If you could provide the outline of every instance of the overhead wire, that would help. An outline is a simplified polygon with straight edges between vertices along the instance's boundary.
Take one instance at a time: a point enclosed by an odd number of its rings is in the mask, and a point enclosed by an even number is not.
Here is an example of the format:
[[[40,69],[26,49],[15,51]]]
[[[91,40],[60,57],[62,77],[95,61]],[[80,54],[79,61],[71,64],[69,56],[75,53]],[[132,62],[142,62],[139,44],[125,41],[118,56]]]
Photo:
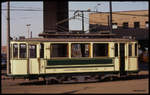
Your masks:
[[[34,9],[29,8],[31,9],[21,9],[17,8],[15,9],[9,9],[12,11],[49,11],[46,9],[47,10],[41,9],[36,9],[38,8]],[[137,16],[148,17],[150,15],[144,15],[134,14],[124,13],[116,12],[112,12],[112,14],[124,15],[133,16]],[[101,12],[91,11],[89,12],[102,13],[109,13],[107,12]],[[75,12],[75,10],[69,10],[69,12]],[[6,11],[8,9],[1,9],[2,11]],[[123,12],[123,11],[122,10],[122,12]]]
[[[41,11],[47,11],[49,10],[37,9],[30,9],[32,8],[28,9],[18,9],[16,6],[15,8],[17,9],[9,9],[12,11],[38,11],[36,12]],[[112,14],[125,15],[131,16],[135,16],[148,17],[148,15],[144,15],[134,14],[130,14],[120,13],[112,12]],[[63,29],[66,29],[65,27],[58,25],[59,24],[72,19],[73,18],[74,18],[75,17],[69,18],[63,20],[63,21],[57,23],[55,24],[62,28],[63,27]],[[92,22],[99,24],[107,24],[108,26],[108,23],[100,22],[95,21],[91,20],[93,21],[90,20]],[[2,9],[2,11],[6,11],[8,9]],[[74,12],[74,10],[69,10],[69,12]],[[86,17],[85,17],[84,18],[89,20],[90,19]],[[106,12],[99,12],[102,13],[108,13]],[[24,7],[22,7],[22,8],[26,8]],[[79,15],[78,15],[78,16],[82,17]],[[82,21],[79,19],[78,19],[78,20]],[[28,18],[30,18],[29,16]],[[44,12],[44,14],[45,14],[45,13]],[[76,19],[77,19],[77,18],[76,17]],[[68,30],[69,29],[67,29],[67,30]],[[21,7],[20,7],[20,8],[21,8]]]

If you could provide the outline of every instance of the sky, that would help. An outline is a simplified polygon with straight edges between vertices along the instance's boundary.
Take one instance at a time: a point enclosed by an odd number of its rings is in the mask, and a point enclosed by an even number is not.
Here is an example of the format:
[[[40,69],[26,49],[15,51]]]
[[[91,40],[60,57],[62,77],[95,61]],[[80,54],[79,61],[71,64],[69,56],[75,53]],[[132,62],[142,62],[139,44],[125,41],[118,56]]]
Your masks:
[[[30,28],[29,28],[32,33],[32,37],[38,37],[38,34],[43,32],[43,2],[41,1],[28,2],[19,1],[15,2],[10,2],[10,9],[27,9],[32,10],[30,9],[40,10],[38,11],[17,11],[11,10],[10,13],[10,36],[14,38],[16,37],[23,36],[27,37],[28,32],[27,31],[27,24],[31,24]],[[109,12],[109,3],[108,1],[104,1],[98,2],[97,1],[85,2],[77,1],[79,2],[70,1],[69,4],[69,10],[87,10],[89,9],[93,11],[104,12]],[[113,1],[112,4],[112,11],[121,11],[140,10],[149,10],[149,2],[147,1],[130,1],[126,2],[118,1]],[[7,9],[7,3],[5,2],[3,3],[1,3],[1,12],[1,46],[6,45],[6,35],[7,29],[6,31],[7,20],[6,22],[7,11],[3,9]],[[76,19],[77,20],[73,19],[69,21],[69,29],[72,30],[81,30],[82,28],[81,26],[81,18],[79,18],[80,20]],[[87,19],[85,19],[85,24],[84,22],[85,28],[85,30],[88,30],[89,26],[89,20]],[[69,11],[69,18],[72,17],[74,12]],[[88,18],[89,14],[90,13],[84,13],[84,16]]]

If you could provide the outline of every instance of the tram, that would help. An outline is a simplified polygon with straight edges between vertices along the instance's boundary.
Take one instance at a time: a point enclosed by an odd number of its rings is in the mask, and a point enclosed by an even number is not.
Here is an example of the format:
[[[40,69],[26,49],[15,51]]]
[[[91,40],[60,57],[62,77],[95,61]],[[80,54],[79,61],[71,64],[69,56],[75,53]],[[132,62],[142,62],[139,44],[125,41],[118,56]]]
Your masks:
[[[139,70],[138,67],[138,43],[137,41],[132,39],[114,38],[102,38],[98,39],[90,38],[27,38],[29,39],[11,40],[10,43],[10,72],[9,76],[13,77],[14,78],[18,77],[31,78],[41,78],[45,79],[47,78],[54,77],[58,79],[63,79],[61,78],[67,77],[83,75],[98,76],[99,79],[106,75],[113,75],[122,76],[127,75],[132,73],[136,73],[137,74]]]

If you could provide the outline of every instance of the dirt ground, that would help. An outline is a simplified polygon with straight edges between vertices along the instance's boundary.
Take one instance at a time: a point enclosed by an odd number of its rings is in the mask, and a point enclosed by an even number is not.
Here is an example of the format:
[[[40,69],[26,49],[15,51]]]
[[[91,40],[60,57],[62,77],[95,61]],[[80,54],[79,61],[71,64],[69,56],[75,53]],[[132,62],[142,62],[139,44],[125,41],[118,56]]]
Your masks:
[[[21,79],[14,79],[16,80],[8,79],[4,79],[3,73],[5,73],[5,70],[2,71],[1,82],[1,93],[4,94],[21,93],[19,94],[36,93],[40,93],[59,94],[96,94],[117,93],[135,93],[139,94],[143,93],[148,94],[149,92],[149,77],[148,64],[145,64],[140,66],[140,71],[138,76],[136,75],[131,75],[125,78],[120,78],[113,80],[104,80],[100,82],[96,81],[95,82],[79,83],[72,83],[58,84],[54,84],[44,85],[46,84],[42,81],[38,80],[30,80],[32,81]]]

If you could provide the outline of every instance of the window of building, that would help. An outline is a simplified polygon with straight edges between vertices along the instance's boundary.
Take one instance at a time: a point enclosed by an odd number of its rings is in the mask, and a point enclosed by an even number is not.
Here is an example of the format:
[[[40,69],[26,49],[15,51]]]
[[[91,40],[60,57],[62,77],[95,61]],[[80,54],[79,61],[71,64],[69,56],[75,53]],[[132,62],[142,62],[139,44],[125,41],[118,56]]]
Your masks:
[[[128,22],[124,22],[123,24],[123,28],[126,28],[124,29],[128,28]]]
[[[68,57],[68,44],[51,44],[51,55],[50,53],[51,57]]]
[[[112,29],[117,29],[118,28],[117,23],[112,23]]]
[[[119,56],[118,55],[118,45],[119,44],[115,43],[115,57]]]
[[[71,47],[71,57],[89,57],[89,46],[91,45],[87,44],[82,44],[74,43],[76,44],[72,44]]]
[[[27,53],[26,48],[27,50],[26,45],[27,44],[20,44],[20,58],[26,58],[27,57]]]
[[[93,44],[93,56],[95,57],[99,57],[108,56],[108,44],[106,43],[101,43],[97,44]]]
[[[132,56],[132,44],[129,44],[128,48],[128,52],[129,56]]]
[[[140,28],[140,22],[134,22],[134,28]]]
[[[13,44],[13,58],[18,58],[18,44]]]
[[[42,42],[40,45],[40,58],[44,58],[44,44]]]
[[[36,54],[37,56],[36,51],[36,45],[29,45],[29,58],[36,58]]]
[[[135,56],[137,56],[137,44],[135,44]]]
[[[147,21],[145,22],[146,28],[149,28],[149,22]]]

